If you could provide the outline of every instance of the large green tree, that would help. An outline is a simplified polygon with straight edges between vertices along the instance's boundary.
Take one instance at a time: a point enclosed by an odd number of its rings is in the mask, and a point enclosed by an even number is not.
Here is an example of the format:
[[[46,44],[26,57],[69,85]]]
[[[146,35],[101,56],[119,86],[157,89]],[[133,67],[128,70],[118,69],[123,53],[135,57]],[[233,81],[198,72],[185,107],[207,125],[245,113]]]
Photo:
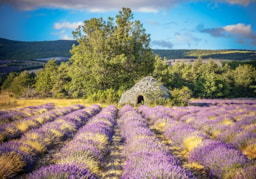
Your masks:
[[[115,90],[119,89],[120,87],[125,88],[129,87],[133,84],[135,80],[152,72],[154,60],[152,52],[150,48],[150,36],[145,31],[145,30],[139,20],[133,20],[133,16],[132,11],[128,8],[123,8],[115,18],[110,18],[106,21],[101,18],[93,18],[84,22],[82,26],[78,27],[76,31],[73,32],[74,37],[78,40],[78,45],[74,45],[71,51],[72,52],[70,74],[71,80],[70,89],[73,97],[87,96],[98,90],[114,89]]]

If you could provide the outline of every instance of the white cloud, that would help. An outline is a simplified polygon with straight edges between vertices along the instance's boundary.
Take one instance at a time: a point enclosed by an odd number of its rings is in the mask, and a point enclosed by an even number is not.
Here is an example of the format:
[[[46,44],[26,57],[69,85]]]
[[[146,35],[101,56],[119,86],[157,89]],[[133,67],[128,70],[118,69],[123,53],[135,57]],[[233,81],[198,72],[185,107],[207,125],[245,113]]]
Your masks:
[[[196,44],[202,40],[194,36],[193,35],[189,30],[185,30],[185,31],[181,33],[179,32],[178,31],[175,35],[176,40],[181,43],[185,43],[188,47],[192,47],[191,46],[193,42],[193,45],[198,45]]]
[[[65,40],[75,40],[71,37],[69,36],[72,34],[65,30],[59,30],[61,31],[54,32],[51,34],[58,36],[58,39]],[[70,35],[68,35],[69,33]]]
[[[251,25],[245,25],[241,23],[237,23],[239,24],[232,25],[228,25],[222,28],[227,32],[229,32],[233,34],[241,35],[246,36],[250,36],[251,32]]]
[[[71,34],[71,31],[76,29],[79,25],[83,25],[83,22],[82,21],[74,22],[64,21],[62,22],[56,22],[54,25],[54,29],[58,30],[57,31],[55,34],[59,36],[60,39],[65,40],[72,40],[74,39],[67,34]]]
[[[253,33],[251,27],[251,25],[247,25],[240,23],[237,24],[224,26],[225,27],[209,28],[204,28],[204,27],[201,23],[201,27],[197,29],[199,30],[199,31],[208,33],[212,35],[213,36],[220,36],[235,35],[239,36],[250,37]]]
[[[199,26],[201,27],[197,29],[201,32],[207,33],[215,37],[222,37],[235,38],[240,43],[251,43],[256,45],[256,32],[251,29],[251,24],[247,25],[240,23],[237,24],[224,26],[225,27],[208,28],[204,28],[203,24]]]
[[[81,21],[75,22],[71,22],[66,21],[62,22],[56,22],[54,25],[54,29],[70,29],[75,30],[79,25],[83,25],[83,22]]]
[[[60,37],[61,40],[74,40],[74,39],[70,37],[66,34],[62,34]]]

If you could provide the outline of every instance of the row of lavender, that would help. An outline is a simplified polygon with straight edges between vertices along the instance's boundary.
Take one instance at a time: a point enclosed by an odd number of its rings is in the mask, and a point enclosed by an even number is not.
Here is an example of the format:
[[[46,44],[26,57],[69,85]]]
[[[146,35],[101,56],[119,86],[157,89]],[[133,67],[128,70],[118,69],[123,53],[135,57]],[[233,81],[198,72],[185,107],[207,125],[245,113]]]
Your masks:
[[[45,167],[40,168],[27,176],[26,178],[32,179],[53,178],[59,179],[66,178],[70,178],[89,179],[100,178],[99,173],[100,164],[104,157],[108,151],[108,145],[111,141],[114,130],[114,125],[116,125],[116,120],[118,111],[115,106],[110,105],[102,110],[99,114],[94,117],[83,127],[79,130],[72,140],[63,147],[58,154],[55,159],[55,164]]]
[[[123,136],[125,140],[125,150],[124,154],[126,158],[125,166],[124,164],[123,169],[122,179],[139,178],[141,179],[146,178],[178,178],[182,179],[189,178],[194,178],[191,173],[182,168],[178,160],[169,152],[167,147],[157,139],[154,133],[150,130],[146,119],[136,112],[132,107],[127,105],[123,107],[120,111],[120,121],[119,125]]]
[[[43,153],[59,142],[65,140],[70,136],[74,134],[77,130],[87,122],[89,118],[97,114],[101,109],[101,107],[97,105],[94,105],[87,108],[75,111],[68,114],[60,117],[51,122],[47,123],[43,125],[37,129],[33,129],[27,132],[19,139],[6,142],[0,145],[0,174],[1,178],[7,178],[15,176],[18,172],[25,171],[29,171],[33,168],[34,164],[39,157]]]
[[[27,130],[38,128],[44,124],[48,122],[50,122],[54,120],[58,117],[65,115],[74,111],[77,110],[84,108],[84,106],[80,105],[72,105],[74,106],[65,107],[58,109],[54,109],[49,111],[42,114],[36,115],[31,117],[25,118],[8,123],[0,125],[0,144],[5,141],[6,141],[17,138],[24,134]]]
[[[182,148],[187,151],[189,155],[188,160],[191,162],[196,162],[210,169],[212,176],[222,178],[255,178],[256,169],[256,165],[232,145],[219,141],[233,138],[230,137],[227,129],[233,128],[232,136],[236,136],[235,129],[239,128],[239,134],[249,129],[251,133],[256,132],[252,130],[255,125],[255,106],[251,105],[242,106],[238,106],[234,108],[227,106],[223,108],[213,107],[183,107],[169,108],[161,106],[150,108],[146,106],[141,106],[138,110],[142,115],[138,113],[130,106],[124,106],[120,111],[120,119],[118,123],[125,141],[125,148],[124,153],[126,160],[123,170],[122,178],[195,178],[192,174],[184,169],[176,158],[170,153],[168,149],[155,135],[149,128],[148,122],[156,127],[163,132],[165,138],[171,140],[173,144]],[[76,134],[72,141],[62,148],[57,156],[54,157],[54,164],[40,169],[26,176],[26,178],[100,178],[100,164],[104,157],[108,152],[108,145],[111,141],[118,111],[115,106],[109,106],[103,109],[102,112],[87,122],[89,118],[93,116],[101,110],[100,106],[95,105],[81,110],[82,106],[73,106],[76,110],[64,116],[62,112],[58,112],[59,118],[51,119],[40,117],[38,118],[39,126],[30,125],[33,129],[23,133],[23,135],[20,139],[3,143],[0,147],[0,176],[2,178],[15,176],[20,171],[31,171],[33,165],[40,155],[55,144],[64,140],[69,136]],[[37,118],[31,118],[31,121],[37,121]],[[34,122],[23,122],[27,125]],[[86,125],[78,131],[85,123]],[[236,113],[236,117],[231,115]]]
[[[52,103],[45,103],[47,104],[37,105],[31,106],[27,106],[22,108],[8,109],[4,110],[0,110],[0,116],[4,115],[2,114],[7,114],[15,112],[21,112],[28,113],[29,111],[32,112],[33,115],[33,112],[37,112],[38,109],[39,111],[45,109],[47,110],[55,108],[55,105]],[[30,114],[29,114],[27,115],[32,115]]]
[[[0,124],[3,124],[11,122],[17,120],[33,116],[34,115],[38,115],[50,110],[54,109],[55,108],[54,104],[50,103],[45,104],[36,106],[30,106],[22,108],[15,109],[9,110],[1,110],[0,113]]]
[[[196,128],[205,132],[211,136],[215,138],[224,142],[229,143],[233,145],[240,150],[251,159],[255,159],[256,157],[256,105],[229,105],[231,106],[226,106],[222,108],[204,108],[197,112],[197,113],[186,115],[180,118],[179,120],[187,123]]]
[[[200,108],[194,107],[190,108],[189,106],[190,110],[184,110],[184,108],[177,108],[173,109],[165,107],[160,106],[152,108],[145,106],[140,106],[139,111],[145,118],[149,119],[150,123],[163,132],[164,136],[172,142],[172,144],[176,145],[184,149],[188,152],[189,157],[188,158],[189,162],[195,162],[200,164],[204,166],[210,170],[212,176],[216,176],[220,178],[256,178],[256,165],[251,161],[240,151],[232,145],[228,144],[212,138],[208,135],[202,130],[197,129],[193,127],[189,124],[192,120],[187,120],[186,123],[181,121],[186,116],[200,112]],[[202,120],[198,117],[197,121],[199,122]],[[225,118],[222,120],[226,120]]]
[[[156,107],[161,111],[171,116],[176,120],[184,122],[194,127],[195,128],[205,132],[205,133],[214,138],[233,145],[240,150],[251,159],[255,159],[256,157],[256,105],[239,104],[241,105],[212,106],[210,107],[192,107],[194,106],[186,107],[170,108],[167,110],[163,107]]]
[[[189,104],[192,105],[206,106],[217,105],[231,105],[235,104],[242,105],[240,104],[254,105],[256,104],[256,100],[254,99],[193,99],[195,100],[191,100]]]

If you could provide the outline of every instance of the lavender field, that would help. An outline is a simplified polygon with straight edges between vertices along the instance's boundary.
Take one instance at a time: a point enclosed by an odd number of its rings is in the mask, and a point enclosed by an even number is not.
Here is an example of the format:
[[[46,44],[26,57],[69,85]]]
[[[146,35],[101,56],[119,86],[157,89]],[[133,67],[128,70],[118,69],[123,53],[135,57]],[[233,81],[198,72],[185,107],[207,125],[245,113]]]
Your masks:
[[[187,179],[192,178],[205,179],[210,178],[241,179],[256,179],[256,100],[198,100],[185,107],[177,107],[157,106],[153,107],[142,105],[138,107],[127,105],[120,107],[113,105],[102,107],[96,104],[91,106],[73,105],[66,107],[58,107],[52,104],[48,104],[0,111],[0,178],[41,179],[52,178],[56,179],[105,178],[140,179],[156,178]]]

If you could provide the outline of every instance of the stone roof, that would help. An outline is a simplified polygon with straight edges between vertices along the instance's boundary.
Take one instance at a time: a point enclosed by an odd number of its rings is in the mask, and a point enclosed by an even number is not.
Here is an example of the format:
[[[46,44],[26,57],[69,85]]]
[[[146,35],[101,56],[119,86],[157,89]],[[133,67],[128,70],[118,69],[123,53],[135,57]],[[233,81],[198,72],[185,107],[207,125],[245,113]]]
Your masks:
[[[170,97],[169,92],[169,90],[155,79],[151,76],[147,76],[134,85],[131,89],[127,90],[121,97],[119,101],[119,104],[122,105],[127,104],[136,105],[139,103],[149,104],[161,98],[165,98],[165,99]]]

